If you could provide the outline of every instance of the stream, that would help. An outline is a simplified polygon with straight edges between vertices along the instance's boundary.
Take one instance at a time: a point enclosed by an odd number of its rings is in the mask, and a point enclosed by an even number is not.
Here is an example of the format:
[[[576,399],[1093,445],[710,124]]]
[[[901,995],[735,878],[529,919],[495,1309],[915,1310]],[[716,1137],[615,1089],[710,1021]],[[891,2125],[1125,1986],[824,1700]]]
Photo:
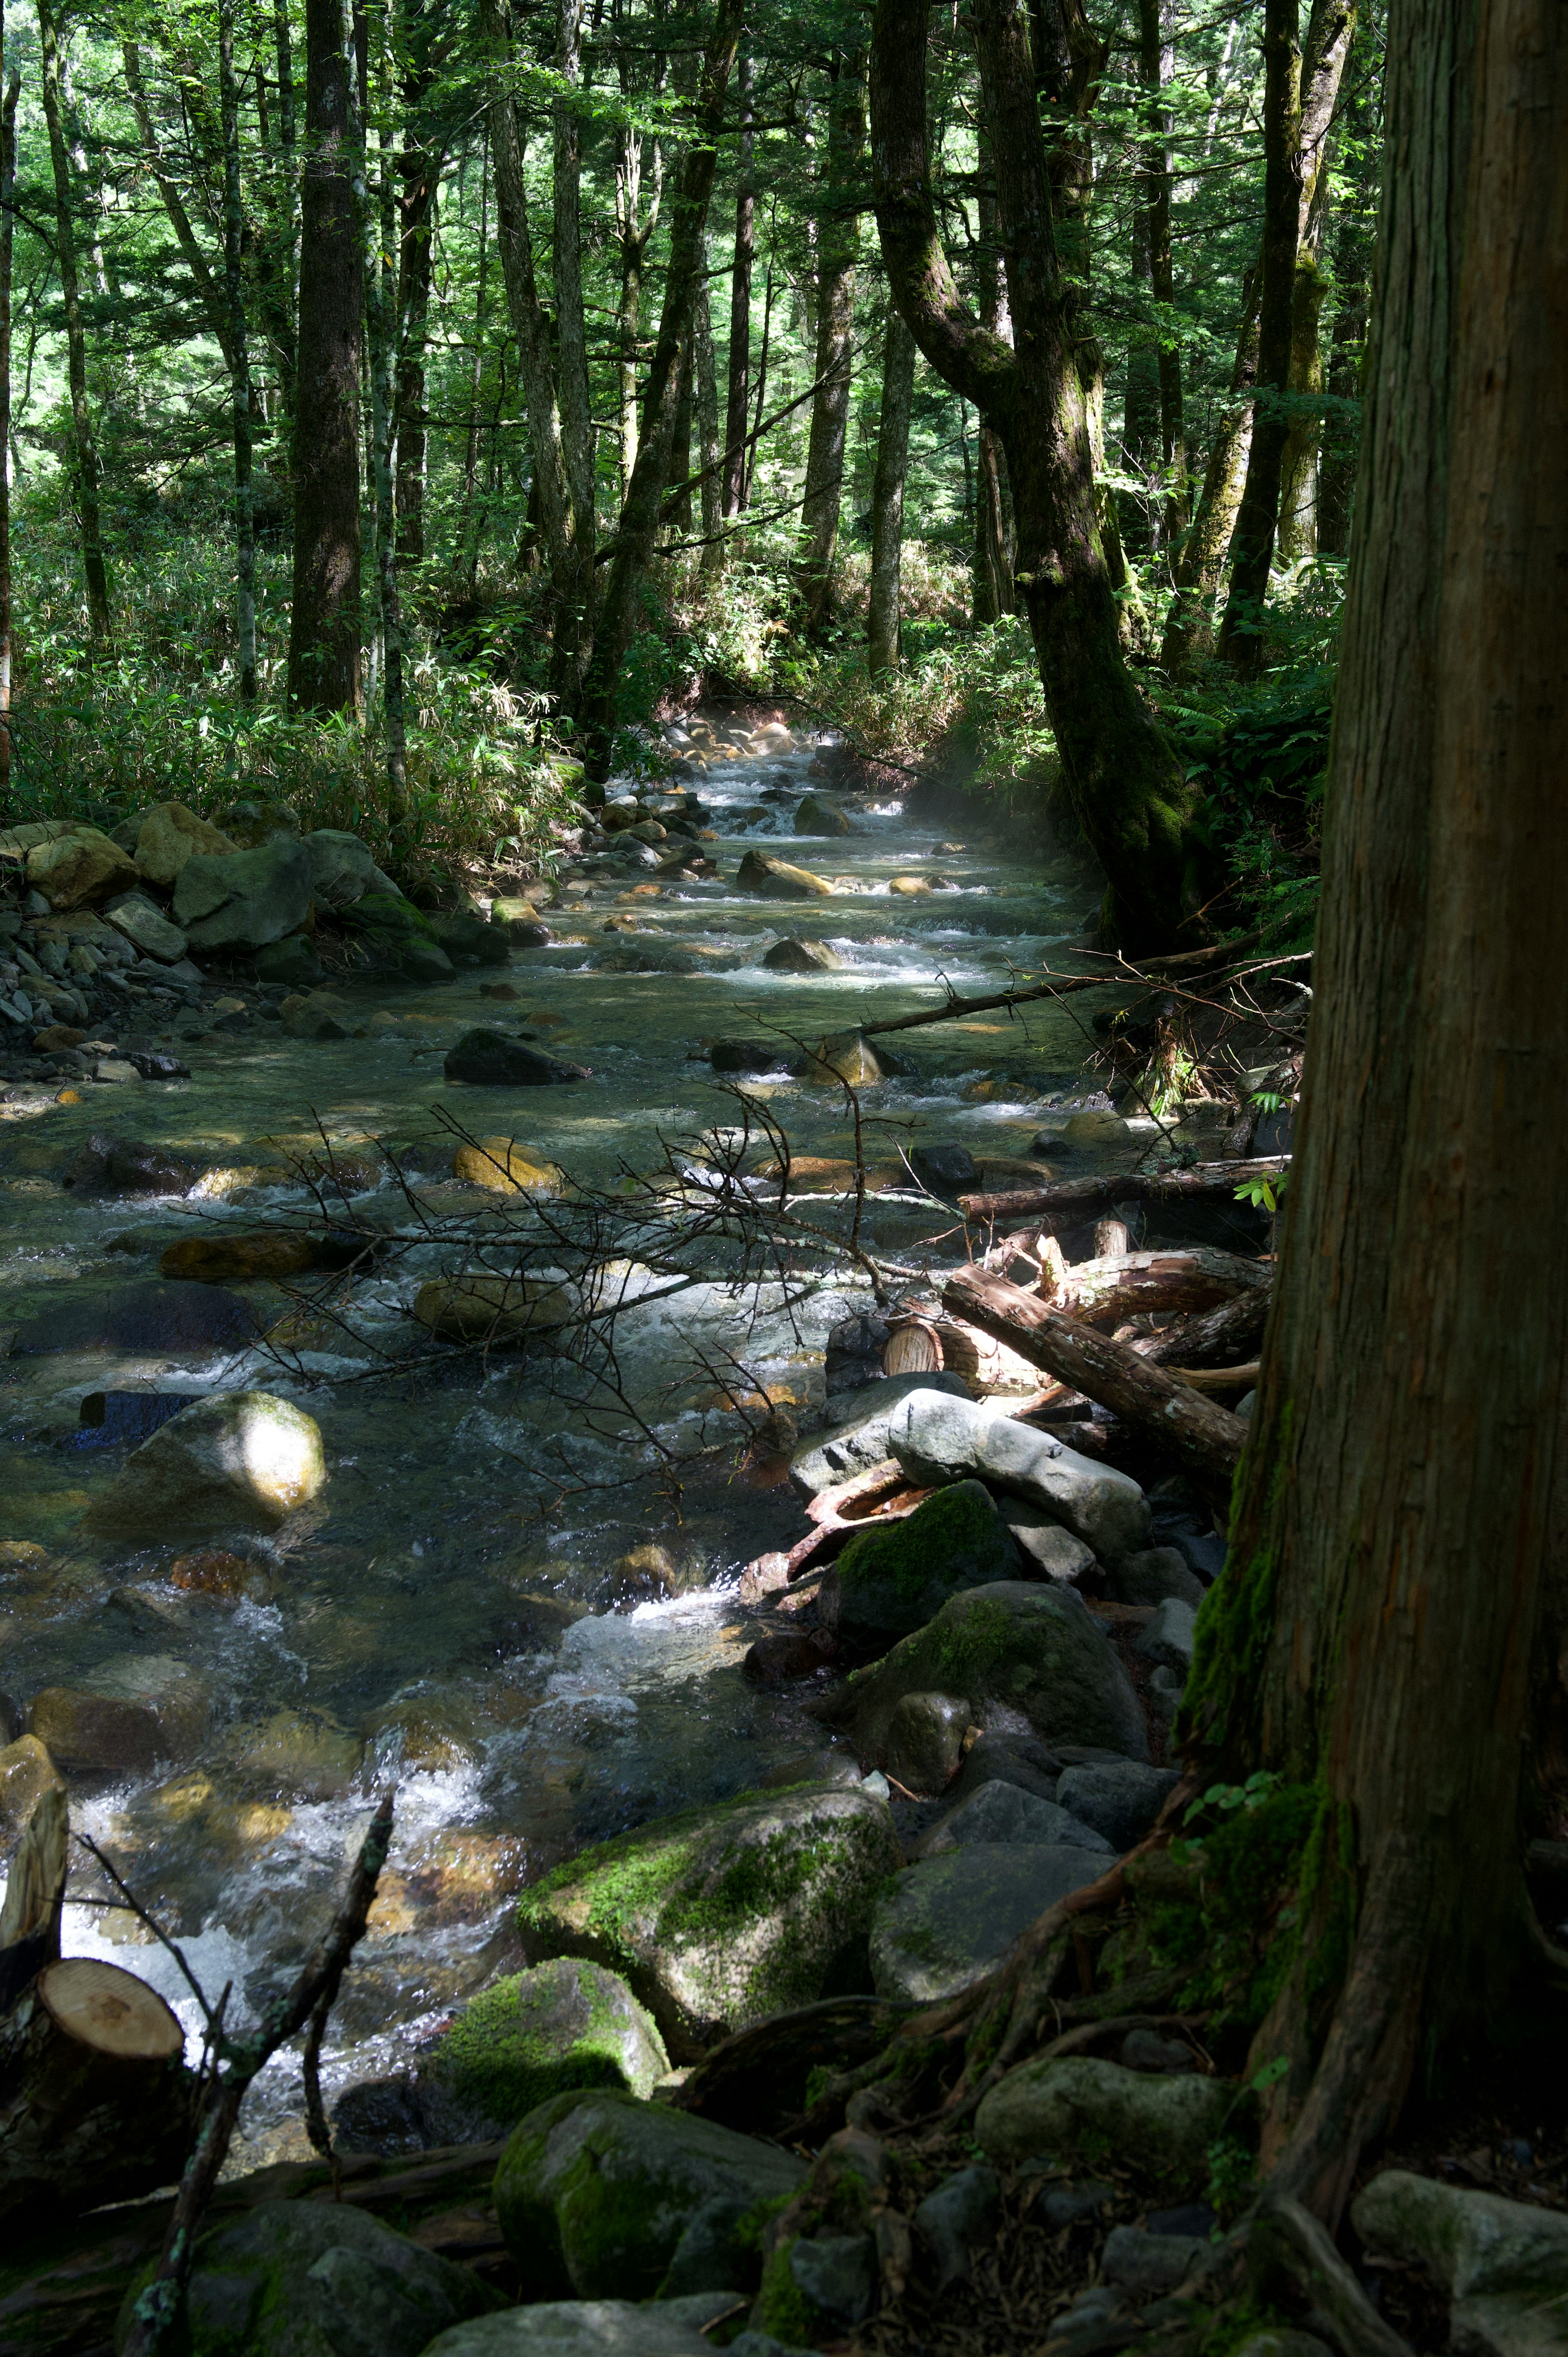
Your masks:
[[[72,1823],[106,1846],[213,1998],[231,1982],[232,2023],[295,1968],[324,1922],[381,1780],[398,1777],[397,1837],[374,1914],[334,2017],[327,2089],[383,2072],[455,2002],[516,1962],[509,1905],[519,1888],[589,1839],[778,1777],[827,1739],[790,1695],[748,1684],[735,1582],[746,1560],[806,1528],[783,1474],[791,1434],[822,1420],[827,1333],[872,1297],[853,1269],[800,1297],[764,1281],[742,1300],[717,1283],[629,1308],[617,1326],[621,1403],[587,1406],[543,1354],[434,1352],[408,1314],[417,1286],[452,1260],[449,1240],[414,1241],[357,1286],[350,1319],[332,1279],[233,1285],[270,1342],[103,1339],[105,1306],[152,1282],[167,1243],[302,1217],[311,1199],[279,1157],[337,1156],[355,1223],[408,1236],[415,1208],[439,1222],[507,1218],[501,1200],[452,1178],[453,1129],[502,1135],[607,1196],[631,1174],[701,1160],[699,1136],[738,1117],[703,1043],[764,1036],[801,1043],[931,1004],[934,985],[980,995],[1067,949],[1095,895],[1078,863],[1035,861],[909,817],[896,795],[843,792],[854,834],[832,841],[792,833],[800,797],[823,786],[821,746],[800,739],[758,757],[723,747],[675,783],[699,793],[717,877],[656,885],[581,862],[576,888],[546,913],[551,942],[428,988],[379,978],[342,986],[364,1036],[301,1041],[264,1020],[227,1035],[146,1002],[152,1039],[188,1059],[188,1082],[81,1087],[77,1103],[16,1090],[0,1108],[0,1326],[15,1330],[0,1368],[0,1684],[20,1712],[39,1691],[176,1663],[197,1717],[183,1756],[71,1786]],[[183,1547],[95,1541],[81,1520],[125,1458],[79,1421],[85,1394],[247,1388],[284,1394],[319,1422],[330,1475],[323,1496],[271,1541],[250,1542],[238,1590],[210,1595],[169,1580]],[[888,1163],[922,1144],[967,1146],[987,1183],[1019,1183],[1054,1095],[1083,1087],[1084,999],[951,1022],[895,1039],[906,1069],[865,1093],[869,1154]],[[106,1133],[172,1149],[211,1169],[196,1195],[87,1199],[59,1183],[91,1135]],[[445,1081],[445,1051],[474,1023],[518,1030],[592,1073],[571,1086],[475,1088]],[[844,1093],[778,1068],[744,1082],[801,1155],[840,1159],[854,1151]],[[195,2040],[200,2014],[171,1960],[131,1915],[70,1903],[64,1948],[126,1963],[166,1995]],[[235,2166],[303,2152],[297,2055],[279,2055],[249,2097]],[[963,1258],[961,1228],[912,1185],[866,1213],[879,1251]],[[833,878],[832,897],[783,904],[739,893],[735,870],[752,847]],[[843,963],[827,973],[774,973],[761,959],[784,936],[827,943]],[[728,1368],[771,1424],[735,1414],[714,1372]]]

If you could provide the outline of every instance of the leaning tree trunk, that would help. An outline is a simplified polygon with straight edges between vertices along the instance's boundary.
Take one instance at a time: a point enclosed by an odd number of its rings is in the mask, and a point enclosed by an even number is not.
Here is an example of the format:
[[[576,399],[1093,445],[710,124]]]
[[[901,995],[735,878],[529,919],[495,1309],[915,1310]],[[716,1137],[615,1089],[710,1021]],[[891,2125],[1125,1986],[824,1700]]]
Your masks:
[[[1294,1964],[1252,2054],[1283,2061],[1264,2138],[1275,2187],[1335,2217],[1364,2147],[1391,2127],[1413,2077],[1455,2040],[1485,2038],[1530,1962],[1568,1972],[1530,1916],[1522,1870],[1543,1711],[1560,1706],[1568,1603],[1568,1261],[1539,1246],[1568,1213],[1560,1111],[1568,1078],[1568,1000],[1551,982],[1568,877],[1568,813],[1561,791],[1562,583],[1568,558],[1568,394],[1555,328],[1568,305],[1568,23],[1552,0],[1412,0],[1391,19],[1379,288],[1330,775],[1315,1024],[1273,1314],[1224,1574],[1206,1602],[1180,1733],[1189,1753],[1228,1774],[1269,1767],[1316,1795],[1317,1824],[1305,1857]]]
[[[1227,407],[1219,419],[1191,525],[1183,544],[1175,573],[1176,594],[1167,615],[1160,656],[1162,668],[1175,675],[1195,658],[1212,651],[1214,609],[1226,551],[1230,545],[1246,472],[1253,427],[1251,396],[1258,372],[1260,269],[1254,265],[1243,281],[1242,309]]]
[[[1076,278],[1060,258],[1076,190],[1058,198],[1058,182],[1069,173],[1087,183],[1081,135],[1099,55],[1075,7],[1064,8],[1066,57],[1043,62],[1064,113],[1076,109],[1047,164],[1027,24],[1013,0],[980,0],[974,14],[983,91],[995,167],[999,232],[1007,266],[1016,353],[962,309],[944,252],[930,183],[925,103],[929,0],[879,0],[874,25],[871,98],[875,194],[879,230],[895,297],[927,360],[1000,433],[1006,455],[1018,537],[1017,568],[1047,707],[1076,816],[1109,881],[1109,922],[1124,948],[1138,953],[1195,942],[1197,912],[1208,897],[1204,855],[1193,828],[1197,801],[1168,743],[1135,690],[1119,647],[1117,610],[1095,518],[1086,391],[1078,368],[1080,325],[1073,315]]]
[[[288,684],[291,704],[315,711],[354,711],[360,703],[361,645],[359,407],[363,303],[362,251],[347,148],[351,98],[338,0],[306,0],[306,161],[303,178],[294,450],[295,520]]]
[[[841,507],[852,374],[852,354],[859,214],[852,186],[860,172],[865,133],[863,53],[854,50],[835,60],[821,204],[817,219],[817,280],[815,369],[800,546],[793,569],[807,634],[819,631],[829,619]]]
[[[99,460],[87,382],[86,326],[81,304],[71,197],[70,168],[64,131],[60,60],[56,20],[47,0],[38,0],[41,73],[40,91],[50,153],[55,199],[56,253],[67,338],[67,371],[72,425],[75,499],[80,526],[91,640],[95,648],[106,645],[111,630],[108,577],[102,536]]]
[[[900,313],[890,306],[886,334],[882,393],[872,504],[873,531],[867,646],[868,671],[872,673],[898,667],[901,653],[900,599],[904,500],[916,353],[915,342]]]

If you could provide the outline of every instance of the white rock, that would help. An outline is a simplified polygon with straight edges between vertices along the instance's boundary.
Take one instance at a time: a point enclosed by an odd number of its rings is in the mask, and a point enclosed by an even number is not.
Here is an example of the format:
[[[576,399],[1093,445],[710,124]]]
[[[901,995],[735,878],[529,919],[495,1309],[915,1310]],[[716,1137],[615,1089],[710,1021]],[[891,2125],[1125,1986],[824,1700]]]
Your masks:
[[[993,1405],[952,1397],[928,1385],[913,1390],[886,1420],[886,1448],[913,1480],[933,1485],[973,1477],[1038,1504],[1083,1542],[1102,1562],[1112,1563],[1148,1545],[1151,1514],[1141,1488],[1129,1477],[1082,1457],[1047,1434],[1013,1420]]]

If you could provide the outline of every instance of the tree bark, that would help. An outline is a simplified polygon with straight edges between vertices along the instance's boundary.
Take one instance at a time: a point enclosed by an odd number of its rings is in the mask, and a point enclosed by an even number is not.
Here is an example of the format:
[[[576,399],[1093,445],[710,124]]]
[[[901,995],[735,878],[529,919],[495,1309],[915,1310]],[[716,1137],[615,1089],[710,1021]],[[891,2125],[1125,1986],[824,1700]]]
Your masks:
[[[482,523],[476,512],[480,413],[485,340],[489,318],[489,138],[488,123],[481,136],[481,177],[473,351],[469,372],[469,395],[461,500],[458,512],[456,576],[470,598],[475,595]],[[531,487],[532,506],[537,510],[537,498]]]
[[[288,697],[299,708],[323,712],[358,710],[361,687],[360,389],[364,291],[362,251],[347,151],[351,94],[338,0],[306,0],[306,159],[302,187],[297,378],[294,438],[295,526]]]
[[[233,0],[219,0],[220,94],[224,158],[224,266],[232,428],[236,555],[236,624],[239,689],[242,703],[253,703],[257,692],[251,379],[242,260],[244,221],[241,179],[239,93],[233,57]]]
[[[96,651],[106,647],[111,630],[108,576],[102,537],[99,459],[87,382],[86,328],[82,310],[72,209],[70,170],[63,122],[62,70],[56,21],[48,0],[38,0],[40,50],[40,91],[51,158],[55,205],[57,258],[66,328],[69,390],[72,421],[74,490],[81,534],[91,643]]]
[[[1299,34],[1299,0],[1265,0],[1264,202],[1257,390],[1246,479],[1232,539],[1230,586],[1218,651],[1244,672],[1257,667],[1262,653],[1262,614],[1275,544],[1283,466],[1291,419],[1289,398],[1297,273],[1310,233],[1319,190],[1326,191],[1327,144],[1344,63],[1354,33],[1356,0],[1314,0],[1305,45]]]
[[[814,396],[811,410],[799,553],[793,568],[806,634],[817,634],[830,619],[850,401],[855,281],[859,245],[859,214],[854,185],[859,177],[865,138],[864,53],[855,49],[835,58],[821,197],[816,216],[817,251]]]
[[[976,449],[976,521],[972,595],[972,619],[976,628],[989,626],[1016,608],[1014,579],[1015,550],[1004,454],[998,436],[982,418]],[[989,145],[981,125],[976,135],[979,165],[977,271],[981,326],[1010,343],[1011,327],[1003,286],[993,192],[987,183],[991,167]]]
[[[1347,66],[1349,86],[1343,109],[1348,153],[1336,211],[1332,269],[1336,308],[1326,375],[1327,414],[1318,489],[1318,546],[1322,554],[1343,557],[1348,554],[1359,422],[1361,365],[1367,333],[1372,275],[1376,194],[1361,159],[1372,150],[1378,126],[1373,120],[1373,77],[1369,64],[1369,22],[1362,19]]]
[[[1330,774],[1313,1041],[1258,1399],[1232,1523],[1229,1566],[1206,1606],[1179,1734],[1190,1755],[1236,1773],[1265,1767],[1316,1792],[1293,1967],[1252,2054],[1283,2061],[1263,2138],[1274,2188],[1334,2220],[1365,2146],[1389,2131],[1412,2079],[1458,2040],[1485,2040],[1530,1960],[1553,1963],[1529,1910],[1522,1870],[1544,1713],[1563,1706],[1568,1265],[1538,1249],[1568,1189],[1556,1132],[1568,1071],[1568,1001],[1551,984],[1568,860],[1568,821],[1558,780],[1565,674],[1560,590],[1568,554],[1568,396],[1554,326],[1568,305],[1568,25],[1549,0],[1415,0],[1391,19],[1378,296]]]
[[[878,0],[873,39],[872,95],[874,184],[879,229],[895,296],[926,359],[998,432],[1006,455],[1018,534],[1018,571],[1047,704],[1076,816],[1108,877],[1110,924],[1125,949],[1146,952],[1194,939],[1207,890],[1205,857],[1189,827],[1197,803],[1173,752],[1134,689],[1118,645],[1117,612],[1095,519],[1085,390],[1078,371],[1073,275],[1088,178],[1083,125],[1091,101],[1100,55],[1072,0],[1051,11],[1042,72],[1059,124],[1050,163],[1046,155],[1027,24],[1019,0],[979,0],[976,33],[1017,355],[961,307],[942,245],[930,185],[926,112],[926,57],[930,0]]]
[[[872,497],[873,528],[867,648],[868,669],[872,674],[898,667],[901,657],[900,588],[904,499],[916,354],[915,342],[899,311],[890,305],[885,339],[883,382],[875,479]]]
[[[10,537],[10,486],[12,304],[16,107],[19,94],[19,73],[12,67],[0,104],[0,794],[8,788],[12,765],[10,714],[12,702],[12,568]],[[0,26],[0,73],[4,72],[4,37]]]
[[[703,571],[715,571],[722,562],[722,494],[716,371],[712,328],[707,242],[704,238],[694,308],[693,346],[696,421],[702,480],[700,487],[702,535],[705,544],[702,558]]]
[[[406,807],[406,732],[401,593],[397,569],[396,461],[393,442],[397,360],[395,208],[392,154],[381,145],[380,187],[371,191],[366,121],[359,98],[352,0],[342,0],[342,31],[347,84],[350,97],[347,147],[356,214],[363,247],[379,619],[382,660],[381,686],[389,814],[401,819]],[[383,105],[390,100],[392,77],[390,27],[384,16],[378,29],[381,47],[377,74]]]
[[[1162,0],[1140,0],[1140,42],[1142,79],[1151,95],[1148,114],[1149,139],[1143,153],[1149,258],[1149,285],[1156,319],[1156,367],[1159,400],[1159,447],[1165,490],[1157,537],[1168,545],[1184,531],[1189,515],[1182,359],[1172,319],[1175,298],[1170,142],[1171,114],[1162,94],[1175,72],[1174,44],[1163,21]]]
[[[744,0],[719,0],[702,68],[693,122],[677,185],[664,300],[644,402],[641,439],[634,477],[623,506],[600,608],[592,664],[581,705],[594,769],[606,775],[614,725],[618,681],[638,622],[641,582],[653,550],[666,484],[699,277],[727,82],[733,66]]]
[[[723,515],[728,522],[745,511],[747,487],[746,439],[749,372],[751,283],[755,253],[755,145],[752,101],[752,64],[748,52],[741,50],[736,68],[739,116],[738,168],[726,375],[725,446],[726,459],[723,487]]]
[[[403,137],[398,168],[397,228],[399,262],[396,319],[396,387],[393,439],[396,455],[396,545],[399,557],[417,564],[426,554],[424,514],[428,445],[426,359],[434,236],[443,157],[424,114],[433,78],[427,59],[418,54],[402,74]]]
[[[1286,564],[1316,554],[1317,546],[1318,459],[1322,425],[1318,404],[1324,385],[1320,337],[1320,319],[1326,286],[1315,253],[1304,253],[1298,259],[1293,295],[1292,342],[1288,381],[1292,407],[1282,460],[1277,546],[1281,560]]]
[[[1175,570],[1176,593],[1166,620],[1161,649],[1161,667],[1174,675],[1212,649],[1214,609],[1226,551],[1230,545],[1245,477],[1253,428],[1251,397],[1259,365],[1259,305],[1262,272],[1255,264],[1244,280],[1242,312],[1231,376],[1230,404],[1220,418],[1206,467],[1197,509]]]

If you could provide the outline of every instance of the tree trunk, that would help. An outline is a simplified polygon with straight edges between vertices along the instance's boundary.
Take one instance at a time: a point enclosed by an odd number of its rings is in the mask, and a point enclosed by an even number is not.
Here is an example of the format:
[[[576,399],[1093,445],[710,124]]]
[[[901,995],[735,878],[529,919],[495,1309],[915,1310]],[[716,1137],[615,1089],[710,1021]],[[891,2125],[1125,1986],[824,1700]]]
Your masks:
[[[359,411],[364,292],[362,253],[347,149],[351,92],[338,0],[306,0],[306,159],[302,187],[297,387],[295,412],[295,525],[288,694],[295,706],[322,712],[357,710],[360,702],[361,651]]]
[[[232,425],[236,550],[236,618],[239,690],[242,703],[253,703],[257,693],[253,513],[252,485],[251,382],[242,261],[244,223],[240,164],[240,96],[233,59],[233,0],[220,0],[219,25],[220,111],[224,156],[224,257]]]
[[[703,471],[701,489],[702,536],[705,544],[701,562],[705,572],[720,570],[724,558],[721,468],[716,370],[712,328],[707,244],[704,239],[694,317],[693,345],[700,461]]]
[[[1285,564],[1316,554],[1317,545],[1318,457],[1321,436],[1321,414],[1316,404],[1324,391],[1319,324],[1326,286],[1315,254],[1304,253],[1299,258],[1294,279],[1289,385],[1293,404],[1282,462],[1278,542],[1279,555]]]
[[[1166,620],[1160,657],[1162,668],[1174,675],[1212,650],[1214,610],[1224,557],[1230,541],[1241,494],[1252,435],[1251,392],[1258,377],[1260,270],[1255,264],[1243,282],[1243,307],[1231,377],[1230,404],[1221,416],[1209,454],[1194,518],[1176,568],[1176,593]]]
[[[12,297],[16,122],[20,76],[13,66],[0,104],[0,795],[8,789],[12,765],[10,716],[12,698],[12,574],[10,537],[10,487]],[[0,25],[0,73],[4,72],[4,35]]]
[[[395,415],[397,554],[411,562],[422,561],[426,552],[424,517],[428,439],[426,420],[426,350],[433,245],[442,160],[421,113],[428,93],[429,72],[424,69],[403,74],[404,139],[399,167],[398,216],[399,279],[397,307],[397,371]]]
[[[1369,25],[1363,19],[1347,67],[1350,86],[1344,109],[1348,159],[1337,206],[1332,272],[1336,307],[1326,378],[1327,413],[1318,491],[1318,546],[1322,553],[1341,558],[1348,554],[1358,439],[1361,365],[1367,333],[1374,251],[1375,189],[1368,187],[1364,166],[1356,165],[1373,146],[1373,80],[1369,65]]]
[[[1299,35],[1299,0],[1265,0],[1264,204],[1258,361],[1253,428],[1245,483],[1232,538],[1230,580],[1218,651],[1242,671],[1255,669],[1262,658],[1263,608],[1275,544],[1284,460],[1291,420],[1289,397],[1298,263],[1309,239],[1319,190],[1326,191],[1327,146],[1343,67],[1354,32],[1356,0],[1314,0],[1305,46]]]
[[[226,285],[217,284],[202,252],[179,188],[169,169],[160,144],[144,81],[138,44],[124,41],[121,49],[126,86],[144,155],[160,195],[181,256],[201,302],[203,321],[218,344],[231,378],[235,365],[231,298]],[[227,144],[225,140],[225,190],[227,187]]]
[[[929,183],[925,104],[929,0],[880,0],[875,21],[872,86],[874,176],[878,221],[894,294],[926,358],[999,432],[1006,455],[1018,534],[1018,568],[1046,700],[1076,815],[1109,880],[1109,920],[1124,949],[1142,953],[1194,940],[1194,916],[1207,897],[1205,857],[1189,829],[1196,801],[1166,741],[1135,691],[1120,653],[1116,607],[1095,520],[1085,390],[1077,369],[1074,206],[1083,196],[1061,186],[1069,173],[1088,185],[1082,139],[1063,130],[1047,167],[1026,27],[1014,0],[980,0],[977,35],[1017,355],[962,311],[942,247]],[[1076,110],[1075,135],[1090,102],[1099,55],[1074,10],[1061,56],[1044,60],[1054,103]]]
[[[620,486],[623,500],[635,467],[639,436],[638,345],[644,266],[660,215],[662,187],[662,143],[652,141],[650,162],[652,190],[646,220],[641,215],[644,156],[643,135],[627,124],[618,133],[616,179],[616,224],[621,261],[621,280],[615,334],[618,355]],[[623,56],[621,66],[622,97],[630,104],[633,87],[628,61]],[[655,89],[662,89],[665,72],[661,65]]]
[[[972,621],[976,628],[990,625],[1015,609],[1013,534],[1005,475],[1005,460],[998,436],[982,418],[977,439],[974,552],[972,580]],[[1010,319],[1002,283],[993,195],[986,183],[991,166],[988,142],[980,125],[977,142],[979,165],[977,272],[981,325],[1006,341],[1011,341]]]
[[[71,199],[70,170],[64,132],[60,59],[55,19],[47,0],[38,0],[40,43],[40,90],[50,152],[55,200],[56,250],[67,336],[68,378],[72,422],[75,499],[81,532],[91,643],[97,650],[107,645],[111,629],[108,578],[102,538],[99,460],[87,385],[86,333],[81,304]]]
[[[867,662],[871,674],[898,667],[901,653],[900,585],[904,500],[916,352],[915,341],[898,310],[890,305],[886,332],[882,393],[872,505],[873,533],[869,605]]]
[[[802,627],[809,635],[820,631],[830,618],[849,413],[855,280],[859,244],[859,217],[854,185],[860,175],[865,135],[864,53],[856,50],[835,57],[821,199],[816,215],[817,255],[814,383],[799,551],[792,569],[802,605]]]
[[[674,494],[661,511],[678,533],[690,533],[693,519],[690,485],[693,395],[693,344],[690,337],[681,361],[681,391],[671,449],[667,487]]]
[[[352,0],[342,0],[342,30],[350,107],[346,144],[363,252],[371,411],[379,630],[381,651],[381,703],[386,748],[388,814],[401,819],[406,808],[406,733],[401,594],[397,570],[396,460],[392,443],[396,374],[394,197],[391,153],[381,145],[380,188],[371,191],[366,123],[359,100]],[[383,106],[390,101],[392,75],[391,28],[384,16],[378,29],[381,46],[377,75]]]
[[[637,468],[619,518],[616,548],[602,597],[592,665],[582,701],[591,759],[600,777],[606,773],[614,726],[618,682],[639,620],[640,587],[657,534],[682,388],[683,355],[689,345],[726,88],[736,51],[744,0],[718,0],[679,178],[660,325],[649,375]]]
[[[575,608],[570,627],[577,652],[577,676],[581,678],[593,630],[595,511],[595,438],[591,418],[581,257],[581,117],[571,99],[562,94],[553,104],[553,325],[563,448],[575,524],[573,545],[575,563],[570,585],[557,585],[558,597],[570,596]],[[557,0],[555,70],[569,91],[582,83],[581,46],[585,0]]]
[[[470,598],[475,595],[481,526],[475,511],[480,425],[480,400],[489,307],[489,144],[487,126],[481,136],[481,179],[473,352],[469,373],[469,394],[462,491],[456,538],[457,543],[456,578]]]
[[[1253,2066],[1282,2059],[1263,2140],[1274,2187],[1333,2220],[1366,2146],[1390,2130],[1412,2081],[1462,2039],[1481,2045],[1515,2002],[1530,1956],[1563,1975],[1530,1911],[1522,1871],[1545,1712],[1563,1704],[1568,1265],[1539,1249],[1568,1187],[1557,1131],[1568,1066],[1568,1000],[1552,985],[1568,844],[1560,772],[1563,659],[1560,590],[1568,551],[1568,399],[1556,327],[1568,305],[1568,25],[1549,0],[1416,0],[1391,19],[1378,300],[1329,781],[1314,1029],[1276,1286],[1226,1571],[1206,1605],[1179,1733],[1190,1754],[1236,1774],[1267,1767],[1316,1796],[1288,1979],[1253,2048]]]
[[[1189,515],[1182,361],[1172,317],[1175,299],[1170,145],[1171,116],[1162,94],[1175,70],[1174,45],[1162,22],[1162,0],[1140,0],[1140,38],[1142,78],[1151,96],[1148,120],[1151,135],[1143,156],[1148,230],[1150,290],[1155,311],[1160,424],[1158,442],[1166,489],[1158,535],[1168,545],[1184,531]]]
[[[738,167],[726,381],[725,462],[723,488],[723,516],[729,522],[745,511],[747,485],[746,440],[749,362],[751,284],[755,250],[755,177],[751,58],[742,50],[736,66],[740,124]]]
[[[278,79],[275,149],[271,159],[268,234],[258,258],[256,274],[262,296],[262,322],[271,344],[277,388],[283,411],[292,415],[297,378],[298,189],[295,164],[296,134],[292,43],[288,0],[274,0],[274,43]],[[258,97],[263,84],[258,61]]]

